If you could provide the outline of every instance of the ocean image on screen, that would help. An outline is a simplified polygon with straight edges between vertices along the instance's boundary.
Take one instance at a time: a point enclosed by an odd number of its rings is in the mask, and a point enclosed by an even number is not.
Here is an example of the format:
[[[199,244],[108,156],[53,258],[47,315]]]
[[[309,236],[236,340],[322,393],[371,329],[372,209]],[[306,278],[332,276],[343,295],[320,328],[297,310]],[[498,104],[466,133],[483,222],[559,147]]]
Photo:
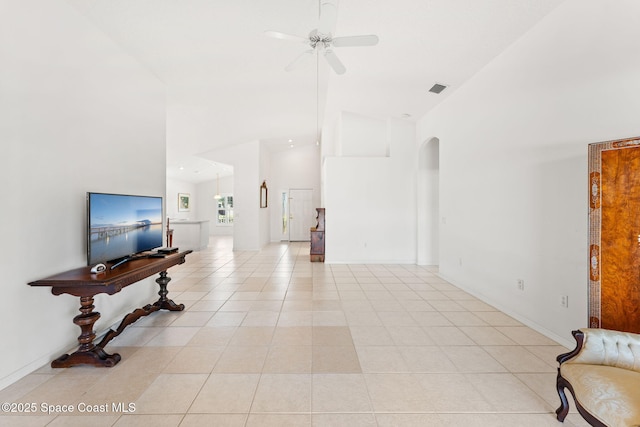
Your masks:
[[[143,251],[162,246],[163,239],[162,216],[162,199],[157,197],[134,196],[92,193],[90,197],[90,209],[89,226],[90,263],[98,262],[111,261]]]

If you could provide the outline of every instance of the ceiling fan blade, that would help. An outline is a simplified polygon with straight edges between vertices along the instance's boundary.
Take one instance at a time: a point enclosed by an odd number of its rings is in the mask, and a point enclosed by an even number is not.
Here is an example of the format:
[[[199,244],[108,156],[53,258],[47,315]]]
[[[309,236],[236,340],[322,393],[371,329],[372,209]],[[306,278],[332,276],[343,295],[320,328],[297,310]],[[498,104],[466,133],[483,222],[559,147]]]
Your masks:
[[[324,56],[327,62],[336,73],[340,75],[346,73],[346,68],[340,60],[332,50],[329,49],[324,51]]]
[[[301,36],[293,35],[275,31],[265,31],[264,34],[270,37],[276,38],[278,39],[294,41],[298,42],[307,43],[309,42],[309,39]]]
[[[326,0],[322,0],[320,7],[320,17],[319,24],[317,29],[318,33],[326,35],[332,33],[335,27],[336,22],[337,18],[337,9],[336,5],[334,1]]]
[[[303,62],[309,58],[313,55],[314,51],[313,49],[310,49],[303,52],[299,55],[285,67],[285,71],[291,71],[295,69],[299,64]]]
[[[368,46],[373,46],[378,44],[379,40],[378,36],[374,35],[361,35],[357,36],[350,36],[333,38],[332,43],[333,47],[345,47]]]

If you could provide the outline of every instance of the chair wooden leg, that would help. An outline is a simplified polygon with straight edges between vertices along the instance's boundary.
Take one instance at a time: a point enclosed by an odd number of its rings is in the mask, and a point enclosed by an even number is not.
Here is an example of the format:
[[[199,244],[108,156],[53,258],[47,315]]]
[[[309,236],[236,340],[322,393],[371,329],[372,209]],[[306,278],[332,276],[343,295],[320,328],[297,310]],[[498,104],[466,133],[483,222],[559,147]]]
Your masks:
[[[558,372],[557,381],[557,390],[561,403],[560,407],[556,411],[558,421],[563,422],[568,414],[569,410],[569,406],[567,398],[565,392],[565,388],[571,386]]]

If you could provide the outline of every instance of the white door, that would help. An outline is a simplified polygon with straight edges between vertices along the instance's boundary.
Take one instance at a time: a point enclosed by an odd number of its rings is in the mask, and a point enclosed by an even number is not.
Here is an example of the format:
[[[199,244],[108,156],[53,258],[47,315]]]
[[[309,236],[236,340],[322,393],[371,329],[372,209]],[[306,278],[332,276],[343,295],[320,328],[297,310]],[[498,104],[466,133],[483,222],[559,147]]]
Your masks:
[[[289,241],[310,241],[310,228],[315,226],[315,212],[312,199],[313,193],[313,189],[289,189]]]

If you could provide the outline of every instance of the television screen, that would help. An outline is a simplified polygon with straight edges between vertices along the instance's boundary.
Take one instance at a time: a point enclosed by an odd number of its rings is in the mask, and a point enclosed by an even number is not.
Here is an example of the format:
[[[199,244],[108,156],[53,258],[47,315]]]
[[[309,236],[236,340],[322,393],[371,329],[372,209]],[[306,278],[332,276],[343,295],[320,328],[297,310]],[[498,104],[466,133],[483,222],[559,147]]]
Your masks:
[[[163,242],[163,197],[138,196],[130,195],[95,193],[87,193],[87,255],[88,265],[93,265],[100,262],[115,261],[162,246]]]

